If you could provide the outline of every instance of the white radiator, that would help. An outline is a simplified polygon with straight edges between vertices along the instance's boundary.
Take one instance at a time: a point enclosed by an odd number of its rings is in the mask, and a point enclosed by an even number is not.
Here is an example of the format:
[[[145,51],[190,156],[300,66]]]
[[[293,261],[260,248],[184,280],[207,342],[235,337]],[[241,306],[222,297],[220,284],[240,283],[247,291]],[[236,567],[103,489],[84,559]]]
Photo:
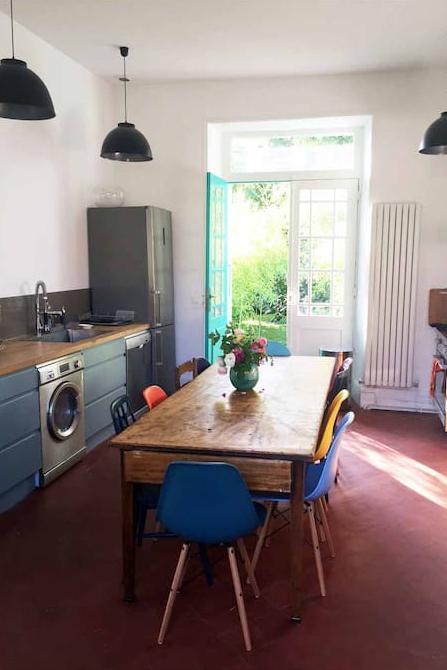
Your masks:
[[[377,203],[373,207],[368,321],[364,383],[368,386],[407,388],[413,386],[414,330],[419,233],[420,206],[414,203]]]

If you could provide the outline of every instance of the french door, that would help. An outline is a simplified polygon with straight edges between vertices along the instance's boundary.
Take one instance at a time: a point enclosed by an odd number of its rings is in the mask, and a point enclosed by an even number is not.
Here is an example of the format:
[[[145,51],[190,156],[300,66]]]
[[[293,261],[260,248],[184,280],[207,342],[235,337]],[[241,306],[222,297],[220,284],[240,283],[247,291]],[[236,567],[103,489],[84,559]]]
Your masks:
[[[210,362],[214,362],[219,354],[219,345],[213,346],[208,338],[208,334],[216,330],[223,334],[228,321],[228,295],[229,291],[228,280],[229,272],[228,249],[227,196],[227,182],[214,174],[208,172],[207,179],[206,245],[205,320],[205,355]]]
[[[291,215],[289,243],[288,310],[288,345],[294,355],[318,355],[320,347],[347,349],[352,348],[353,309],[355,286],[355,262],[358,185],[358,179],[341,180],[313,180],[292,182]]]

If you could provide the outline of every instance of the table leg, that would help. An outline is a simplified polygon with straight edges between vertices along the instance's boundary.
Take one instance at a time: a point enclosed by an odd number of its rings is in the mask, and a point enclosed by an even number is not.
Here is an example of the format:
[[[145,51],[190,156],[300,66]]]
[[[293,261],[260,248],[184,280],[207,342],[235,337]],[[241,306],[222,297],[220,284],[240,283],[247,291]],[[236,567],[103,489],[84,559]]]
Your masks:
[[[124,601],[132,603],[135,599],[135,551],[134,528],[134,499],[133,483],[126,481],[125,477],[124,458],[123,452],[121,455],[121,473],[122,495],[122,550],[123,572],[123,587],[124,591],[123,596]]]
[[[291,466],[291,480],[292,485],[291,490],[290,519],[291,545],[290,543],[291,557],[291,603],[292,613],[291,618],[294,623],[301,623],[302,590],[303,572],[304,523],[304,483],[305,463],[302,461],[294,461]]]

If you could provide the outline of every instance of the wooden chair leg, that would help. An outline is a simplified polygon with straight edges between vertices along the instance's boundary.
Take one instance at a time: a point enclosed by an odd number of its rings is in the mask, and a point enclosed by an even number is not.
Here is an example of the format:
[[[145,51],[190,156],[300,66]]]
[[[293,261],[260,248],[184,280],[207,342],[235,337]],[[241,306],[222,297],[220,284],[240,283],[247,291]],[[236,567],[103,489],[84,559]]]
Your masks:
[[[326,537],[324,528],[321,516],[320,514],[316,517],[317,528],[319,535],[321,544],[326,542]]]
[[[313,503],[310,503],[308,509],[309,520],[310,526],[315,559],[320,588],[321,595],[324,596],[326,595],[325,583],[322,563],[317,530],[316,525]]]
[[[164,639],[169,623],[178,589],[184,574],[187,558],[189,553],[190,545],[185,542],[182,546],[179,558],[171,586],[170,591],[161,626],[158,638],[158,643],[159,645],[163,644]]]
[[[229,546],[227,549],[233,583],[241,626],[243,634],[246,650],[250,652],[252,648],[250,635],[243,596],[241,584],[239,576],[235,551],[233,546]]]
[[[244,540],[241,537],[237,542],[238,547],[244,564],[245,569],[247,573],[247,581],[251,586],[254,594],[256,598],[260,598],[260,591],[252,567],[248,554]]]
[[[267,510],[265,520],[258,537],[257,543],[255,549],[251,563],[251,567],[254,574],[255,572],[262,548],[264,544],[266,535],[267,534],[273,510],[275,503],[270,501],[267,506]]]
[[[330,530],[323,504],[321,497],[317,502],[317,506],[321,519],[328,544],[330,555],[333,559],[335,556],[335,549],[333,539]]]

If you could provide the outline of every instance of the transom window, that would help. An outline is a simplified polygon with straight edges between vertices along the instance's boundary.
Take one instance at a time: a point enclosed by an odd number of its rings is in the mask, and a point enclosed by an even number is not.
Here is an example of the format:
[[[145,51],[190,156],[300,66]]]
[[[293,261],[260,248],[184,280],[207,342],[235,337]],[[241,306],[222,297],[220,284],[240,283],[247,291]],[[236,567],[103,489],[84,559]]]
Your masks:
[[[230,172],[236,174],[269,172],[267,173],[339,171],[349,171],[354,169],[355,163],[355,136],[353,132],[328,133],[324,132],[313,132],[306,134],[302,133],[298,134],[258,135],[236,135],[231,138],[230,149]]]

